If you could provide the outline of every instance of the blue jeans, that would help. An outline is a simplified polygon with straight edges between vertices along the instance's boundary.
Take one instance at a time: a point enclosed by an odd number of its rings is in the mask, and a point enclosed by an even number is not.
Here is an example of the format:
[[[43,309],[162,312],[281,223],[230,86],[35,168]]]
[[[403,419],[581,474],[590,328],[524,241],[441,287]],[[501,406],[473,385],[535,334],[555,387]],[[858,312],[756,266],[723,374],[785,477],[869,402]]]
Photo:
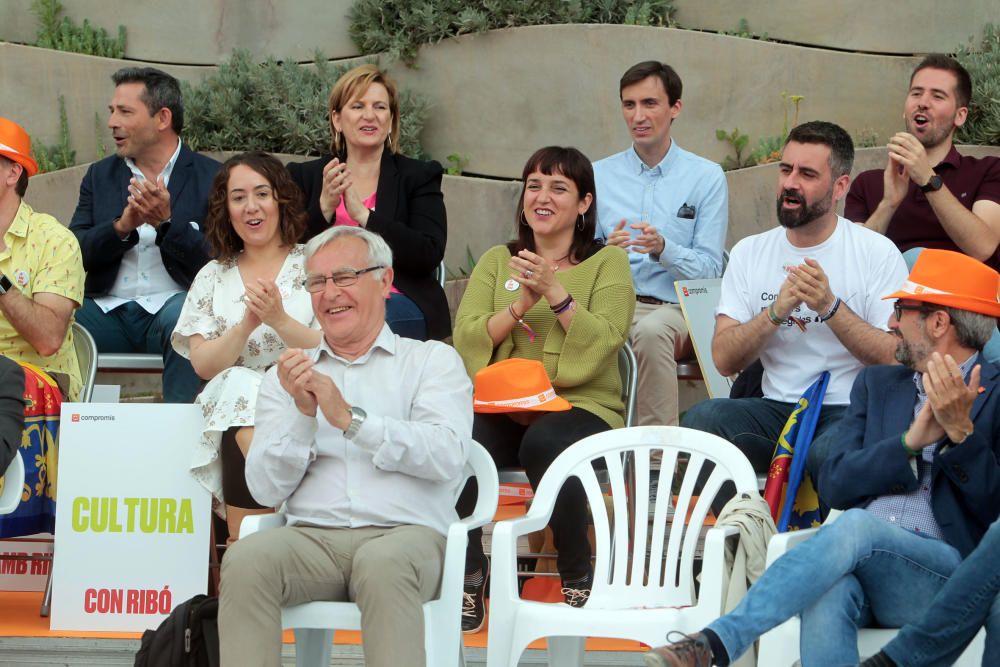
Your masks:
[[[939,592],[931,605],[919,620],[902,628],[898,635],[882,649],[900,667],[952,665],[983,625],[987,632],[982,666],[1000,665],[1000,568],[996,565],[1000,557],[1000,520],[992,524],[977,547],[956,569],[949,580]]]
[[[762,398],[749,398],[729,399],[724,398],[702,401],[687,411],[681,421],[681,426],[715,434],[734,444],[749,459],[756,473],[765,473],[769,468],[778,438],[791,413],[798,405]],[[807,469],[812,479],[814,486],[818,488],[819,470],[836,443],[831,436],[835,431],[829,427],[838,421],[846,409],[846,405],[823,405],[807,458]],[[729,499],[735,495],[735,486],[727,481],[721,488],[712,505],[718,514]],[[698,482],[704,483],[708,476],[704,470]]]
[[[960,553],[944,541],[923,537],[877,518],[861,508],[847,511],[831,523],[820,528],[817,534],[778,559],[763,575],[734,610],[707,626],[719,637],[731,659],[737,659],[760,635],[798,614],[802,614],[800,651],[803,667],[835,667],[858,664],[857,628],[869,626],[900,627],[917,619],[921,610],[926,609],[962,559]]]
[[[386,312],[385,316],[386,322],[394,333],[402,337],[423,341],[427,339],[426,326],[423,314],[414,302],[408,297],[401,293],[391,293],[386,302]]]
[[[135,302],[125,303],[106,313],[90,298],[85,298],[82,307],[76,312],[76,319],[94,338],[99,352],[114,353],[149,353],[162,355],[164,364],[163,381],[163,398],[166,403],[191,403],[203,384],[188,360],[174,351],[170,339],[184,303],[187,293],[181,292],[170,297],[156,314],[149,313]]]

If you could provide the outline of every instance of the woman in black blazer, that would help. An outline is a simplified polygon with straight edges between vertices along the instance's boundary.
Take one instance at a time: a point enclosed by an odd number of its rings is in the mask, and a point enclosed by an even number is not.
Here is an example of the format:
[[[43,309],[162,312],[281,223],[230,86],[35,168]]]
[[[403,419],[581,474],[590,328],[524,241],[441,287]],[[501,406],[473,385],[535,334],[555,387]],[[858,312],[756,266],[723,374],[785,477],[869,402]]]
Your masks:
[[[303,191],[309,221],[303,242],[335,224],[360,225],[383,236],[393,252],[394,290],[386,305],[386,321],[396,334],[416,339],[443,339],[451,334],[450,317],[445,294],[434,274],[444,256],[447,230],[445,208],[441,190],[442,168],[438,162],[414,160],[397,153],[399,138],[399,97],[395,83],[373,64],[366,64],[350,70],[339,79],[331,93],[329,104],[333,155],[308,162],[287,165],[293,179]]]

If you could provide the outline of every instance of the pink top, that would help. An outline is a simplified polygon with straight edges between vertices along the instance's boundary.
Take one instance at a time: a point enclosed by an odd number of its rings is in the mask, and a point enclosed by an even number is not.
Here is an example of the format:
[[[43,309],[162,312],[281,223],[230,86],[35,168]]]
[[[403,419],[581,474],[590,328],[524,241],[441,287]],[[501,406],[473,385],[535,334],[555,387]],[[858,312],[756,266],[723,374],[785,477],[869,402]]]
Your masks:
[[[358,227],[361,225],[350,216],[346,208],[343,197],[342,196],[335,213],[335,225],[345,225]],[[364,206],[369,209],[373,209],[376,203],[376,198],[377,192],[373,192],[368,198],[363,201]],[[402,293],[393,286],[390,291],[393,293]]]

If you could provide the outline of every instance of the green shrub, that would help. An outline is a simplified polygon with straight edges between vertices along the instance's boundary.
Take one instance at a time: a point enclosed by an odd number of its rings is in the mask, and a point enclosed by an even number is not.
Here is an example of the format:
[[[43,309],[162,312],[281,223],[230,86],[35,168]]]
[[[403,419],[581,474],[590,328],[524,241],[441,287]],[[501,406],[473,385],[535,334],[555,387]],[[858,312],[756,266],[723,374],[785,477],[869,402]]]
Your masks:
[[[983,145],[1000,145],[1000,29],[991,24],[985,24],[981,43],[965,45],[958,50],[956,57],[969,72],[973,82],[973,94],[966,123],[958,130],[957,138],[960,143]]]
[[[419,46],[458,35],[519,26],[577,23],[609,23],[662,26],[671,24],[674,9],[672,0],[485,0],[480,3],[469,3],[464,0],[356,0],[349,13],[351,37],[363,54],[387,53],[411,65],[415,62]]]
[[[119,59],[124,57],[126,40],[126,32],[124,26],[118,25],[117,38],[112,38],[105,29],[92,26],[85,18],[81,27],[77,26],[67,17],[59,18],[64,8],[58,0],[33,0],[31,10],[38,20],[37,43],[39,47]]]
[[[58,99],[60,116],[60,131],[59,140],[56,144],[46,145],[33,136],[31,139],[32,155],[39,167],[39,173],[50,172],[74,166],[76,162],[76,154],[71,145],[69,126],[64,97],[60,95]]]
[[[344,65],[331,65],[320,52],[315,54],[315,68],[269,58],[261,63],[255,62],[248,51],[236,50],[229,61],[221,64],[216,72],[195,86],[182,82],[186,116],[185,140],[192,149],[200,151],[235,151],[256,150],[304,155],[329,153],[330,133],[327,109],[329,93],[337,79],[349,68]],[[418,137],[426,116],[426,103],[418,96],[405,90],[400,93],[401,115],[401,153],[415,157],[423,157]]]

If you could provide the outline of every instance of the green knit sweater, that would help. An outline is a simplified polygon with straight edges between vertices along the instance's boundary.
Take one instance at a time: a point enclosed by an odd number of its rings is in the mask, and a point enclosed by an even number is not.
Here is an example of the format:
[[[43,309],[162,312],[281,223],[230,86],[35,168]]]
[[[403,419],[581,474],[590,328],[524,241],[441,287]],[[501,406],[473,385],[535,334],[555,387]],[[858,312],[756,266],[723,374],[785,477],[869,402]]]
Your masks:
[[[596,415],[613,427],[624,426],[621,383],[616,356],[627,338],[635,307],[635,296],[627,254],[619,247],[605,247],[583,262],[555,275],[576,302],[576,312],[568,332],[564,330],[544,297],[524,315],[524,319],[537,334],[532,343],[523,329],[517,325],[495,349],[487,330],[487,322],[495,313],[503,311],[520,297],[520,286],[511,291],[505,286],[512,272],[508,266],[511,256],[506,246],[494,246],[482,256],[475,267],[457,313],[454,329],[454,343],[464,362],[470,377],[486,365],[509,358],[541,360],[557,394],[572,404]]]

